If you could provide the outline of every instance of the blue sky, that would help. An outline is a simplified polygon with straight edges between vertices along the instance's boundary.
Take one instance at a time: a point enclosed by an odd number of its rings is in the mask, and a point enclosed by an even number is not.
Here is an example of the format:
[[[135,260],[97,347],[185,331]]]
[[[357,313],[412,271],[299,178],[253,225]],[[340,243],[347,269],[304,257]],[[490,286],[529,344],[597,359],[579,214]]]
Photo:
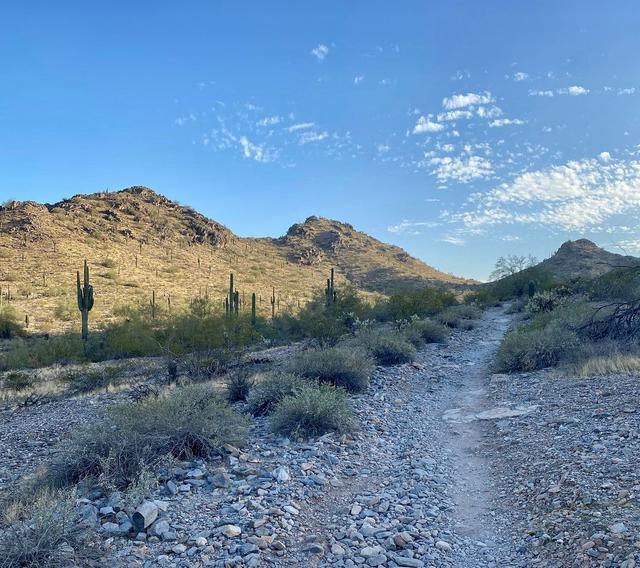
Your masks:
[[[639,254],[640,168],[640,5],[631,1],[506,1],[388,2],[366,0],[307,2],[154,1],[114,2],[16,2],[0,7],[0,197],[54,201],[76,194],[143,184],[198,209],[244,236],[282,235],[291,224],[313,214],[344,220],[383,240],[395,243],[444,271],[485,279],[498,255],[511,253],[549,256],[566,238],[588,237],[612,250]]]

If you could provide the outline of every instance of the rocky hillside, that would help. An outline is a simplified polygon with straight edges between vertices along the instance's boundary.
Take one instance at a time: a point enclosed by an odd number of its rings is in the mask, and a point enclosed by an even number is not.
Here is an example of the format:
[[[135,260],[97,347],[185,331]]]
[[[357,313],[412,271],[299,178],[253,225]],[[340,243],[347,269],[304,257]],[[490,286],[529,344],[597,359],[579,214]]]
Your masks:
[[[467,281],[439,271],[412,257],[400,248],[383,243],[343,223],[315,217],[294,225],[282,238],[244,238],[236,236],[226,227],[145,187],[133,187],[118,192],[76,196],[53,205],[30,202],[11,202],[0,208],[0,287],[5,302],[8,294],[20,317],[28,315],[31,329],[42,331],[55,330],[75,325],[77,318],[75,303],[75,273],[85,258],[89,260],[96,297],[92,318],[94,322],[103,322],[114,315],[118,307],[150,300],[153,290],[161,307],[174,309],[199,296],[223,299],[230,271],[235,272],[238,289],[246,295],[257,292],[259,308],[263,315],[270,312],[269,298],[274,286],[281,310],[294,310],[310,298],[314,290],[322,286],[331,267],[336,267],[339,284],[351,283],[367,293],[386,293],[403,286],[433,284],[464,285]]]
[[[600,276],[616,268],[640,265],[640,259],[635,257],[622,255],[609,252],[599,247],[587,238],[565,242],[552,257],[541,262],[538,267],[550,273],[560,280],[564,280],[578,277],[591,278]]]

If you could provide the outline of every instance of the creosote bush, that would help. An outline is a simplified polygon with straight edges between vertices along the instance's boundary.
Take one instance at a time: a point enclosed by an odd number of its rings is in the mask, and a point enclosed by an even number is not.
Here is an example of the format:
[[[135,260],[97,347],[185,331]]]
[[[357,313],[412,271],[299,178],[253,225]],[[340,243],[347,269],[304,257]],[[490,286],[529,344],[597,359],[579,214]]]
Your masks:
[[[24,331],[22,327],[18,322],[17,315],[11,306],[7,305],[2,305],[0,308],[0,339],[12,339],[24,335]]]
[[[293,396],[300,392],[308,383],[308,381],[296,375],[289,373],[271,373],[264,376],[254,378],[254,385],[249,394],[247,399],[249,410],[253,415],[265,415],[270,414],[278,403],[287,396]]]
[[[143,471],[156,468],[168,458],[187,459],[221,454],[224,444],[240,445],[244,443],[247,423],[246,419],[237,414],[206,385],[190,385],[169,391],[157,398],[146,398],[139,402],[119,405],[110,408],[104,420],[99,424],[86,427],[74,433],[68,447],[46,467],[42,483],[55,487],[64,487],[91,477],[102,483],[109,483],[119,488],[125,488],[138,479]]]
[[[370,377],[374,370],[374,364],[370,357],[360,350],[343,347],[335,347],[316,350],[309,350],[293,357],[286,369],[290,372],[311,379],[341,387],[350,392],[364,392],[368,386]]]
[[[10,372],[5,375],[2,381],[2,385],[4,388],[13,390],[17,392],[23,391],[33,386],[34,382],[32,378],[28,373],[20,372]]]
[[[326,384],[307,385],[293,396],[286,396],[276,406],[271,418],[271,427],[274,432],[296,439],[304,439],[325,434],[331,432],[343,433],[351,429],[353,422],[352,412],[349,406],[345,390]]]
[[[253,382],[251,377],[244,372],[237,372],[232,374],[228,377],[226,385],[227,387],[227,397],[229,402],[237,402],[246,400],[251,390]]]
[[[354,342],[355,345],[359,346],[372,356],[378,364],[385,365],[390,365],[404,363],[415,360],[417,352],[414,346],[406,339],[401,332],[386,330],[367,330],[360,333]]]

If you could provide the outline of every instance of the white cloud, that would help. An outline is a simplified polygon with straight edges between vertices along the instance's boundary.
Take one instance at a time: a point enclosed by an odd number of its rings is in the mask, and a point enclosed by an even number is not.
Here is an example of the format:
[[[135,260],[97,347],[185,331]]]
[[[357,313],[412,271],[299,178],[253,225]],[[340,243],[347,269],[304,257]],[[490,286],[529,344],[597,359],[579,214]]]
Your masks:
[[[313,128],[316,124],[312,122],[308,122],[306,123],[298,123],[290,126],[286,129],[290,132],[293,132],[306,129]]]
[[[455,94],[450,97],[445,97],[442,102],[442,105],[445,110],[453,110],[473,105],[480,105],[493,103],[495,100],[493,96],[488,91],[480,94],[476,93],[459,94]]]
[[[321,141],[329,137],[329,135],[327,132],[323,132],[305,131],[300,135],[299,142],[302,145],[309,143]]]
[[[433,121],[429,118],[421,115],[413,129],[413,134],[419,134],[427,132],[436,132],[440,131],[444,129],[444,125]]]
[[[439,241],[458,246],[463,246],[466,244],[466,240],[459,236],[451,234],[445,234]]]
[[[421,230],[425,228],[434,228],[442,224],[438,222],[412,222],[406,219],[395,225],[392,225],[387,227],[388,232],[396,234],[404,234],[417,235],[421,234]]]
[[[480,156],[470,155],[472,156],[448,157],[450,156],[432,158],[429,163],[436,168],[431,172],[442,182],[446,182],[452,180],[462,183],[468,183],[474,179],[487,177],[493,173],[492,166],[489,160]]]
[[[630,88],[627,88],[619,89],[618,94],[621,95],[631,95],[635,93],[636,92],[636,88],[634,87]]]
[[[550,90],[530,90],[529,92],[529,96],[549,97],[550,98],[554,96],[554,92]]]
[[[582,231],[599,227],[604,224],[611,228],[611,217],[623,214],[637,214],[640,210],[640,160],[615,160],[606,151],[597,158],[574,161],[542,170],[523,173],[509,183],[505,183],[482,195],[476,195],[467,205],[475,204],[475,208],[448,216],[450,220],[461,222],[468,228],[505,224],[536,224],[564,230]]]
[[[511,125],[521,125],[525,123],[522,119],[513,119],[505,118],[503,119],[496,119],[489,123],[489,127],[499,127]]]
[[[602,161],[607,162],[611,160],[611,156],[609,152],[605,151],[602,151],[598,156]]]
[[[353,82],[357,85],[361,83],[364,79],[364,75],[357,75],[356,77],[355,75]]]
[[[242,148],[245,159],[246,158],[252,159],[258,162],[265,163],[273,161],[276,157],[273,153],[266,149],[264,146],[252,143],[246,136],[241,136],[238,140],[238,142]]]
[[[563,95],[577,96],[589,94],[590,90],[584,87],[576,85],[572,85],[567,88],[558,89],[557,92],[558,94]]]
[[[281,117],[277,116],[269,116],[271,117],[266,117],[257,122],[257,126],[261,127],[272,126],[277,124],[281,122]]]
[[[513,80],[517,82],[520,82],[525,80],[530,76],[526,73],[522,72],[516,72],[513,76]]]
[[[473,112],[466,110],[455,110],[437,114],[437,119],[439,122],[448,121],[453,121],[463,119],[469,119],[473,117]]]
[[[478,107],[476,112],[479,117],[489,119],[497,117],[502,115],[503,111],[499,107],[495,106],[487,107],[482,106]]]
[[[315,56],[316,57],[318,61],[322,61],[326,58],[329,53],[329,49],[326,45],[322,44],[319,44],[318,46],[311,50],[311,54]]]

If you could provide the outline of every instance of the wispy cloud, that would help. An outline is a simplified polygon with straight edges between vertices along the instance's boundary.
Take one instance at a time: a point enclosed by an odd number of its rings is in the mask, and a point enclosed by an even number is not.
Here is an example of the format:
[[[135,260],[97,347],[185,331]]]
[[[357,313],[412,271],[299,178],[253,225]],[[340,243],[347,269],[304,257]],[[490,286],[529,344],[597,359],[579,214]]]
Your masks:
[[[266,117],[262,119],[257,122],[257,126],[262,127],[273,126],[279,124],[282,120],[280,116],[269,116],[271,117]]]
[[[355,76],[353,81],[355,85],[357,85],[364,81],[364,75],[358,75],[356,76]]]
[[[290,132],[293,132],[307,129],[315,127],[315,123],[311,122],[307,122],[305,123],[298,123],[290,126],[286,129]]]
[[[311,54],[316,57],[318,61],[322,61],[328,56],[329,52],[329,47],[324,44],[319,44],[318,46],[311,50]]]
[[[522,125],[526,123],[520,119],[514,119],[504,118],[502,119],[496,119],[489,123],[489,126],[493,128],[511,125]]]
[[[636,88],[634,87],[630,87],[632,88],[623,88],[618,90],[618,94],[621,95],[631,95],[636,93]]]
[[[554,97],[554,92],[551,90],[530,90],[529,92],[529,96],[547,97],[549,98]]]
[[[445,110],[453,110],[466,107],[473,105],[481,105],[493,103],[495,100],[492,94],[488,92],[478,93],[455,94],[450,97],[445,97],[442,102],[442,105]]]
[[[430,132],[436,132],[440,131],[444,129],[444,125],[440,123],[432,121],[430,117],[420,116],[413,130],[413,134],[420,134]]]
[[[325,132],[305,131],[300,135],[299,142],[302,146],[303,145],[314,142],[318,142],[323,140],[329,137],[329,133]]]
[[[423,229],[436,227],[441,225],[441,222],[425,221],[412,222],[406,219],[397,224],[388,226],[387,231],[391,233],[398,234],[420,235]]]
[[[555,92],[560,95],[564,95],[577,96],[589,94],[590,90],[582,86],[577,85],[573,85],[566,88],[559,89]]]

